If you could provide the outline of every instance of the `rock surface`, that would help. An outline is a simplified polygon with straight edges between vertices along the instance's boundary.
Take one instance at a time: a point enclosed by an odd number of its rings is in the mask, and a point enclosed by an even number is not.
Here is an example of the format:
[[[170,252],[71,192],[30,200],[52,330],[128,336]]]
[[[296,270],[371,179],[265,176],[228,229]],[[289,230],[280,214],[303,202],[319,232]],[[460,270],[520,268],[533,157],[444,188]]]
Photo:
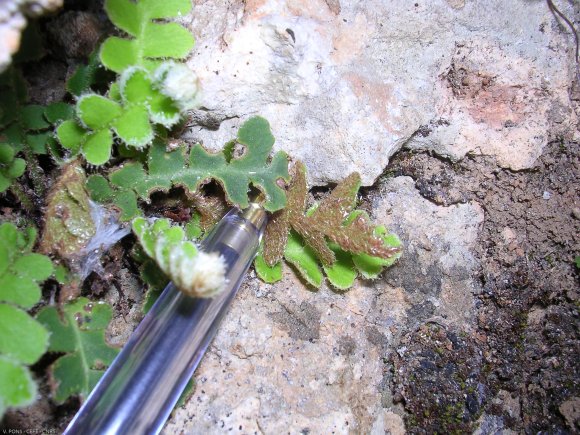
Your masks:
[[[62,6],[62,0],[2,0],[0,3],[0,73],[6,69],[10,64],[12,59],[12,55],[16,53],[20,46],[21,38],[21,34],[25,28],[27,23],[27,18],[35,18],[47,13],[55,11]]]
[[[532,167],[551,135],[578,137],[578,116],[571,108],[570,98],[579,98],[571,88],[574,76],[573,35],[553,17],[544,1],[490,1],[440,0],[428,2],[391,1],[387,7],[380,0],[357,3],[334,0],[246,1],[223,0],[215,2],[195,1],[192,18],[184,20],[198,40],[189,64],[203,80],[204,92],[201,110],[193,112],[186,137],[204,142],[208,147],[218,147],[231,138],[243,119],[258,113],[270,120],[277,140],[276,147],[307,163],[311,183],[337,182],[353,170],[361,173],[364,185],[370,185],[382,173],[392,155],[403,146],[431,150],[457,160],[469,152],[495,156],[501,166],[517,170]],[[560,8],[570,16],[580,12],[580,5],[563,2]]]
[[[318,292],[310,291],[287,269],[282,282],[271,286],[252,278],[242,289],[196,375],[197,386],[194,395],[185,408],[178,410],[166,429],[166,433],[223,433],[232,428],[235,432],[294,433],[350,433],[382,433],[386,430],[403,434],[404,426],[398,407],[384,408],[385,400],[379,387],[388,371],[387,357],[394,352],[405,352],[393,347],[404,330],[412,330],[429,319],[437,319],[466,330],[474,317],[472,292],[477,292],[477,284],[471,279],[477,262],[471,253],[483,218],[482,209],[476,204],[464,204],[447,207],[436,206],[419,195],[410,177],[399,177],[388,181],[373,207],[376,220],[385,223],[397,231],[405,245],[405,256],[397,267],[387,272],[385,278],[375,282],[360,282],[345,295],[324,288]]]

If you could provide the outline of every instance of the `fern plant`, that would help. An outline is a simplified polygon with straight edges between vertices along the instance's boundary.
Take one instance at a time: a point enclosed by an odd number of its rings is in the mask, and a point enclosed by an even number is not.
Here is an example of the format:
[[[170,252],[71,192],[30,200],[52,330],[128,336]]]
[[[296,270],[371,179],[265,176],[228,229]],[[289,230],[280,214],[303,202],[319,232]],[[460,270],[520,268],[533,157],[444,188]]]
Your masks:
[[[194,37],[184,28],[175,22],[162,23],[157,20],[177,17],[187,14],[191,9],[191,0],[168,0],[161,2],[154,0],[140,0],[136,2],[129,0],[106,0],[105,9],[110,19],[116,26],[127,34],[127,38],[113,36],[108,38],[102,45],[100,53],[101,62],[108,68],[118,73],[132,66],[144,67],[150,71],[154,70],[164,61],[168,59],[180,60],[185,58],[194,46]]]
[[[51,386],[54,400],[58,403],[62,403],[72,395],[86,398],[117,354],[119,349],[107,345],[104,334],[112,317],[112,310],[108,305],[102,302],[93,302],[85,298],[79,298],[63,306],[61,316],[55,306],[44,307],[37,315],[37,320],[51,331],[48,348],[49,352],[65,353],[49,367],[49,372],[52,379]]]
[[[22,233],[12,223],[2,223],[0,227],[0,298],[0,386],[0,419],[6,408],[26,406],[35,400],[37,389],[36,385],[27,366],[34,364],[46,352],[49,336],[48,331],[25,311],[38,303],[42,297],[39,284],[53,274],[53,267],[49,257],[32,252],[36,237],[36,230],[29,228]]]
[[[400,242],[396,236],[388,233],[384,227],[371,225],[369,217],[364,212],[354,209],[360,184],[360,175],[353,173],[337,186],[326,198],[306,211],[308,189],[306,183],[306,174],[304,165],[298,161],[295,167],[295,172],[287,193],[288,197],[288,204],[286,208],[273,215],[266,229],[263,247],[255,263],[257,274],[267,282],[276,282],[282,278],[281,260],[284,259],[295,267],[300,274],[307,282],[315,287],[320,287],[323,280],[322,267],[330,283],[339,290],[345,290],[351,287],[359,273],[365,278],[376,279],[383,267],[392,265],[400,255]]]
[[[303,165],[297,162],[292,179],[288,171],[288,156],[283,152],[272,153],[274,138],[267,120],[256,116],[243,123],[235,138],[214,154],[209,152],[200,144],[167,148],[170,131],[196,103],[199,86],[196,75],[181,63],[193,49],[194,39],[184,27],[168,20],[190,12],[191,0],[105,0],[105,10],[121,35],[108,37],[86,65],[79,68],[66,85],[75,104],[59,102],[46,107],[28,104],[25,82],[14,67],[0,79],[0,193],[10,189],[24,204],[26,197],[17,180],[26,172],[38,198],[44,198],[47,182],[36,156],[48,154],[62,169],[60,178],[51,186],[44,210],[44,230],[39,252],[57,256],[73,265],[96,231],[86,190],[93,200],[119,209],[122,222],[132,221],[133,230],[142,249],[140,275],[150,288],[145,307],[149,306],[169,279],[182,291],[194,297],[213,297],[224,285],[225,264],[220,258],[200,251],[194,241],[219,220],[227,204],[245,208],[252,190],[260,191],[258,199],[271,216],[255,267],[259,276],[268,283],[282,279],[282,262],[287,261],[311,286],[320,287],[325,276],[333,287],[342,291],[352,286],[357,276],[374,279],[400,256],[400,241],[381,226],[374,226],[364,212],[355,209],[360,177],[352,173],[328,197],[307,208],[308,189]],[[119,350],[107,345],[104,333],[113,311],[105,304],[80,297],[65,303],[63,286],[57,304],[41,308],[35,320],[25,312],[41,300],[40,284],[54,273],[59,284],[67,281],[65,267],[54,269],[48,257],[32,252],[36,231],[19,232],[13,224],[0,224],[0,343],[0,416],[7,407],[21,406],[32,401],[37,391],[28,368],[47,350],[59,354],[48,370],[54,402],[61,403],[73,396],[86,397]],[[166,192],[180,187],[194,210],[192,220],[183,229],[166,219],[146,220],[143,204],[153,202],[155,192]],[[212,180],[221,186],[226,200],[205,194],[204,186]],[[100,76],[108,75],[114,80],[95,85]],[[88,163],[92,174],[86,178],[82,165]],[[98,168],[114,159],[107,172]],[[28,201],[29,213],[35,205]]]
[[[119,78],[111,86],[106,96],[90,92],[80,95],[76,103],[75,118],[64,122],[56,129],[60,144],[74,155],[81,153],[90,164],[101,165],[110,160],[115,137],[125,146],[140,149],[151,144],[156,134],[156,128],[170,128],[180,120],[183,112],[195,106],[198,87],[197,79],[194,73],[184,66],[171,60],[184,59],[193,47],[193,39],[187,30],[177,23],[158,23],[157,19],[174,17],[188,12],[192,6],[189,0],[173,0],[165,2],[142,0],[135,2],[127,0],[107,0],[105,8],[112,22],[133,38],[109,37],[102,45],[99,55],[101,64],[119,74]],[[88,87],[86,82],[95,74],[90,63],[87,69],[80,69],[69,88],[75,93]]]
[[[214,154],[209,153],[200,144],[194,145],[186,159],[185,147],[168,153],[163,142],[157,141],[149,150],[147,157],[147,167],[138,161],[123,164],[121,168],[112,171],[109,178],[113,188],[107,187],[103,180],[95,179],[90,183],[90,189],[96,197],[117,199],[128,191],[134,192],[140,198],[148,202],[150,194],[157,191],[166,191],[175,186],[185,187],[190,195],[195,194],[201,185],[214,178],[223,188],[229,203],[243,208],[249,206],[248,193],[250,184],[261,190],[265,198],[264,207],[271,212],[283,208],[286,202],[285,192],[279,185],[279,180],[289,180],[287,165],[287,155],[283,152],[276,153],[270,161],[269,157],[274,141],[268,122],[261,117],[253,117],[244,123],[239,130],[237,140],[228,143],[221,152]],[[236,141],[246,148],[243,157],[234,158],[232,151]]]
[[[0,136],[1,147],[0,154],[0,192],[7,190],[15,179],[23,175],[26,168],[31,179],[35,193],[40,198],[44,192],[46,184],[43,170],[39,167],[37,155],[54,154],[55,146],[51,130],[53,125],[71,116],[72,109],[67,103],[57,102],[46,107],[28,103],[28,93],[26,85],[20,73],[13,67],[0,76]],[[26,159],[14,157],[21,153]],[[21,193],[15,192],[20,199],[24,200]]]

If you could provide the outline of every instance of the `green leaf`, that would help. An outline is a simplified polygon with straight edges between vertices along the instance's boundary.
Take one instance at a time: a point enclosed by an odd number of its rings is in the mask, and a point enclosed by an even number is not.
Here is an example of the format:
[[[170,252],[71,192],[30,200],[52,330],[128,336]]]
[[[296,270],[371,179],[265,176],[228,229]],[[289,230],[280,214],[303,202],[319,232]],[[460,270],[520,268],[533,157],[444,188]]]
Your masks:
[[[190,0],[167,0],[163,2],[159,2],[155,0],[142,0],[143,5],[147,10],[150,18],[153,19],[169,18],[174,17],[179,17],[188,13],[191,11],[192,5]]]
[[[30,130],[41,130],[49,127],[50,125],[44,117],[45,107],[38,105],[29,105],[22,108],[21,115],[22,120],[24,128]]]
[[[112,309],[107,305],[100,302],[92,302],[85,298],[80,298],[75,301],[64,306],[62,318],[56,308],[52,306],[43,308],[36,317],[51,332],[48,351],[66,353],[55,361],[49,369],[55,382],[52,386],[54,399],[57,403],[61,403],[71,396],[76,395],[86,398],[119,351],[106,343],[104,334],[112,316]]]
[[[167,23],[163,24],[158,24],[149,26],[145,26],[144,31],[141,36],[142,38],[142,45],[143,55],[148,58],[168,58],[181,59],[185,58],[194,45],[194,39],[188,31],[180,25],[176,23]],[[167,43],[171,40],[171,44]]]
[[[5,191],[9,188],[11,184],[11,180],[10,179],[6,177],[0,172],[0,193],[4,192]]]
[[[100,52],[100,59],[103,65],[104,65],[111,70],[119,73],[130,66],[140,64],[139,60],[138,47],[135,41],[123,39],[118,37],[113,36],[110,37],[102,44]]]
[[[185,234],[188,239],[193,240],[200,238],[203,232],[201,225],[201,215],[197,212],[193,214],[192,218],[185,226]]]
[[[141,147],[151,142],[153,138],[153,131],[149,121],[149,115],[145,107],[134,106],[127,109],[115,122],[114,127],[117,134],[126,144]]]
[[[83,154],[88,162],[95,165],[101,165],[107,162],[111,156],[111,150],[113,142],[113,138],[111,132],[108,130],[102,130],[88,135],[82,149]]]
[[[1,224],[0,225],[0,239],[4,242],[0,246],[4,246],[9,253],[10,260],[17,250],[21,248],[22,242],[18,238],[23,236],[18,232],[16,227],[11,223],[6,222]]]
[[[4,274],[7,271],[12,259],[13,251],[7,246],[7,242],[4,238],[3,240],[4,244],[0,245],[0,275]]]
[[[27,309],[31,308],[41,300],[41,290],[34,280],[28,277],[18,276],[12,273],[6,273],[0,277],[0,301],[5,302],[9,302]]]
[[[48,341],[48,333],[40,323],[31,317],[24,311],[11,305],[0,303],[0,354],[20,362],[27,364],[34,364],[46,350]]]
[[[20,158],[17,158],[9,165],[3,173],[10,178],[14,179],[19,177],[23,175],[25,171],[26,165],[26,161]]]
[[[274,283],[280,281],[282,278],[282,266],[281,261],[273,266],[269,266],[265,261],[262,255],[260,254],[255,257],[254,266],[257,274],[265,283]]]
[[[35,399],[37,392],[37,388],[28,369],[17,362],[0,355],[0,384],[2,387],[0,390],[0,418],[2,417],[3,411],[3,407],[21,407],[31,404]]]
[[[55,269],[54,275],[56,280],[61,284],[67,284],[70,280],[70,272],[65,266],[61,264],[62,265],[58,265]]]
[[[329,244],[330,247],[335,254],[335,262],[331,265],[323,265],[324,270],[329,281],[337,290],[345,290],[352,287],[357,276],[357,272],[350,253],[343,251],[335,244]]]
[[[288,180],[287,155],[282,152],[276,153],[270,163],[268,159],[274,141],[267,120],[255,116],[243,124],[238,135],[238,141],[246,147],[246,152],[242,157],[228,162],[224,153],[210,154],[199,144],[193,146],[187,164],[183,148],[167,154],[164,143],[155,140],[148,154],[148,171],[139,163],[128,163],[111,174],[110,179],[113,185],[126,189],[132,189],[142,198],[147,200],[151,192],[158,190],[167,190],[175,185],[183,186],[191,192],[195,192],[201,184],[210,179],[215,179],[223,186],[229,202],[244,208],[248,206],[248,193],[250,184],[260,189],[265,195],[264,207],[271,212],[283,208],[286,203],[285,192],[278,184],[278,179]]]
[[[386,259],[378,257],[374,257],[367,254],[359,254],[351,256],[356,267],[362,276],[367,279],[376,279],[385,267],[388,267],[395,263],[401,256],[401,251]],[[375,234],[381,237],[385,245],[390,247],[397,248],[401,247],[402,245],[398,237],[394,234],[388,233],[386,228],[383,226],[379,226],[375,228]]]
[[[313,250],[309,247],[304,245],[301,237],[291,230],[285,250],[285,259],[297,269],[300,274],[308,283],[317,288],[319,288],[323,279],[323,275],[321,269],[319,268],[317,258]]]
[[[109,126],[113,121],[121,115],[121,106],[116,102],[96,94],[90,94],[80,98],[77,105],[77,115],[87,128],[95,130],[99,130]]]
[[[44,114],[46,118],[51,124],[55,124],[66,120],[71,119],[74,113],[74,109],[72,105],[62,102],[55,102],[46,107]]]
[[[121,190],[111,187],[108,181],[103,176],[96,174],[98,175],[93,175],[88,178],[86,187],[89,192],[92,199],[97,202],[104,204],[111,204],[118,208],[121,212],[119,219],[124,222],[128,221],[140,215],[141,213],[137,203],[137,199],[135,193],[130,190]]]
[[[36,133],[32,134],[26,134],[26,141],[30,150],[35,154],[43,155],[47,153],[46,144],[49,137],[49,133]]]
[[[12,162],[14,160],[15,154],[14,148],[10,145],[6,143],[0,143],[0,164],[8,164]]]
[[[70,150],[75,154],[80,150],[82,144],[86,139],[86,130],[84,129],[73,120],[67,120],[62,123],[57,129],[56,133],[59,140],[62,145],[66,148]]]
[[[96,51],[90,55],[88,64],[79,66],[72,76],[69,79],[66,84],[67,91],[73,95],[78,97],[90,91],[93,86],[104,84],[111,81],[110,72],[104,69],[101,64],[99,58],[98,53]],[[109,94],[109,98],[113,98]]]
[[[98,202],[103,203],[109,202],[113,197],[114,194],[107,180],[103,176],[98,174],[93,175],[89,176],[86,183],[86,187],[89,192],[92,199]]]
[[[36,230],[30,230],[26,233],[18,231],[12,223],[2,223],[0,227],[0,239],[2,243],[0,247],[0,302],[8,302],[26,308],[30,308],[40,301],[41,293],[38,284],[48,278],[52,273],[53,267],[49,258],[43,255],[31,252],[36,238]]]
[[[162,83],[154,83],[148,72],[144,69],[136,67],[129,68],[123,72],[121,76],[119,89],[124,103],[129,106],[138,105],[146,109],[152,122],[161,124],[168,128],[174,125],[179,121],[181,114],[178,101],[186,91],[187,87],[191,85],[190,80],[193,75],[191,71],[184,67],[188,71],[184,73],[177,65],[172,70],[184,76],[185,83],[176,83],[180,90],[175,96],[175,100],[167,96],[162,93],[163,88]],[[190,101],[184,101],[181,105],[183,110],[189,110],[195,105]],[[170,64],[162,64],[155,73],[156,76],[167,70]],[[197,87],[195,86],[193,92],[197,92]]]
[[[6,407],[24,406],[32,402],[36,395],[36,387],[25,365],[34,364],[46,350],[48,343],[48,333],[42,325],[17,306],[28,308],[32,307],[40,300],[41,292],[36,281],[42,281],[52,273],[52,265],[47,257],[31,252],[36,238],[36,230],[32,228],[20,232],[12,223],[2,223],[0,229],[0,309],[0,419]]]
[[[108,68],[119,73],[131,66],[135,65],[145,67],[152,70],[159,64],[158,59],[184,59],[194,46],[194,39],[186,29],[177,23],[162,23],[155,21],[156,19],[177,17],[187,13],[191,8],[191,2],[187,0],[154,1],[144,0],[133,2],[126,0],[106,0],[105,9],[112,22],[134,39],[125,39],[117,37],[110,37],[103,43],[100,53],[101,62]]]
[[[13,267],[16,272],[21,276],[30,278],[37,281],[43,281],[52,275],[53,269],[53,265],[49,258],[44,255],[34,253],[30,253],[19,258],[14,262]]]
[[[0,192],[7,190],[10,186],[13,180],[23,175],[26,165],[25,160],[18,158],[14,158],[16,151],[12,145],[5,143],[0,143]]]
[[[141,22],[141,16],[139,8],[135,2],[128,0],[118,0],[113,2],[107,2],[106,6],[108,15],[112,23],[117,27],[125,31],[130,35],[134,36],[138,35]]]
[[[151,80],[146,70],[135,68],[131,68],[130,70],[123,73],[119,89],[124,100],[130,103],[143,104],[151,100],[157,93],[153,88]]]

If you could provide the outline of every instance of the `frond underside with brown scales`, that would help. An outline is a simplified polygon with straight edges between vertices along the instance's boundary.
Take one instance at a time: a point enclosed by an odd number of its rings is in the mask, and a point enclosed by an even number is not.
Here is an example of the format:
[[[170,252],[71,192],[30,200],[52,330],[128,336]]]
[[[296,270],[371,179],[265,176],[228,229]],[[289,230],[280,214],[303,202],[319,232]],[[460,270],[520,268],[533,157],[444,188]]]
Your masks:
[[[388,258],[399,252],[399,248],[386,246],[382,239],[374,235],[374,228],[363,215],[359,215],[349,222],[345,222],[349,214],[354,208],[356,204],[356,197],[360,184],[360,177],[358,173],[353,173],[336,186],[329,196],[323,199],[313,211],[306,212],[308,188],[304,163],[297,162],[292,179],[287,191],[287,207],[272,216],[265,232],[263,255],[264,259],[269,266],[277,264],[283,257],[290,229],[295,230],[314,251],[323,264],[330,265],[335,262],[335,253],[328,247],[328,242],[334,242],[342,249],[353,254],[367,254],[375,257]]]

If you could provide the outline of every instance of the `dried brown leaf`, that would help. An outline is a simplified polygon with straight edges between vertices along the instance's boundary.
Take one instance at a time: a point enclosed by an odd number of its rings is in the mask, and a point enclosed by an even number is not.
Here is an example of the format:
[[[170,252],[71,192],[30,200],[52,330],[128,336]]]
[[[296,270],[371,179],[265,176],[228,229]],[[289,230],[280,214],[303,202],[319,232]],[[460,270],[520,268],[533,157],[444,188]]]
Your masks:
[[[199,193],[193,193],[189,195],[192,203],[201,216],[200,225],[203,230],[206,231],[212,228],[223,216],[227,210],[227,204],[222,198],[214,196],[205,196]]]

